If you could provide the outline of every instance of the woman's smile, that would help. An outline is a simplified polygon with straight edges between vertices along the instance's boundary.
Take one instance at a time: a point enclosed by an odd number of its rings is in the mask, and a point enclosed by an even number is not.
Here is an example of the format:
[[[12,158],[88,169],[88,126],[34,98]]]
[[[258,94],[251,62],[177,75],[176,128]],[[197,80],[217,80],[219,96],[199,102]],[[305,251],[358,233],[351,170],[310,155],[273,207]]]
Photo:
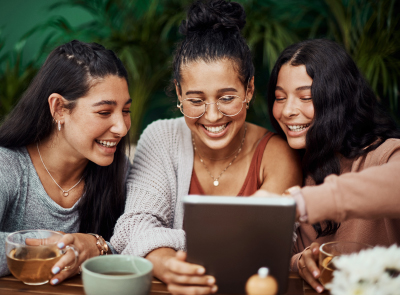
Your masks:
[[[219,109],[221,106],[216,103],[218,102],[222,104],[227,102],[219,102],[219,98],[234,96],[239,98],[241,104],[246,98],[248,102],[253,93],[246,93],[246,89],[241,81],[232,61],[228,59],[224,59],[214,62],[206,62],[202,61],[189,63],[182,72],[182,76],[181,89],[177,91],[178,97],[181,102],[185,99],[194,99],[205,102],[207,106],[203,115],[198,118],[191,118],[185,117],[186,122],[196,140],[196,142],[204,153],[215,153],[217,150],[223,154],[231,154],[233,149],[239,145],[242,138],[246,116],[246,109],[243,102],[243,107],[236,113],[231,116],[224,115]]]

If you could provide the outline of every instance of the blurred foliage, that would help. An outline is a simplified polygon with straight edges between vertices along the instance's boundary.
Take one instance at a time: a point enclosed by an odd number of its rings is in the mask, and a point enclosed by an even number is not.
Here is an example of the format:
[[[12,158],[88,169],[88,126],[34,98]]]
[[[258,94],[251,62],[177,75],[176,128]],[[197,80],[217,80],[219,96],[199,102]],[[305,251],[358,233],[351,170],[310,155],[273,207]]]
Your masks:
[[[372,87],[381,103],[387,107],[395,118],[399,121],[400,117],[399,96],[400,78],[400,1],[392,0],[382,0],[378,1],[366,0],[325,0],[325,8],[312,10],[315,17],[314,31],[310,38],[321,36],[334,40],[342,44],[347,51],[353,58],[364,75]]]
[[[381,101],[395,117],[400,118],[399,101],[400,57],[400,1],[391,0],[236,0],[243,5],[247,14],[247,23],[243,32],[253,53],[256,70],[256,93],[253,105],[248,114],[249,121],[270,128],[266,102],[264,95],[270,71],[281,51],[290,44],[309,38],[326,38],[334,40],[342,44],[355,60]],[[43,45],[42,52],[45,57],[54,47],[73,39],[77,39],[88,42],[97,42],[115,51],[126,67],[129,73],[130,93],[133,100],[131,138],[136,141],[143,128],[152,121],[161,118],[175,117],[181,115],[176,109],[176,98],[168,98],[164,90],[170,84],[171,74],[171,64],[174,48],[181,37],[178,33],[178,26],[185,17],[186,9],[192,0],[60,0],[49,8],[54,9],[67,6],[79,7],[89,12],[94,19],[74,28],[63,16],[51,18],[28,32],[25,37],[54,28]],[[9,63],[6,72],[0,72],[0,86],[3,94],[3,86],[7,87],[6,79],[16,79],[12,87],[16,92],[10,91],[4,104],[1,96],[1,105],[12,105],[14,100],[20,96],[23,83],[31,73],[31,63],[24,69],[19,68],[18,49],[14,53],[14,63],[2,58],[0,44],[0,67],[3,62]]]
[[[4,39],[2,36],[2,31],[0,31],[0,120],[4,119],[14,106],[19,98],[20,98],[37,72],[37,68],[34,66],[33,61],[29,61],[26,65],[22,65],[22,52],[26,43],[25,39],[20,40],[10,52],[4,52]]]

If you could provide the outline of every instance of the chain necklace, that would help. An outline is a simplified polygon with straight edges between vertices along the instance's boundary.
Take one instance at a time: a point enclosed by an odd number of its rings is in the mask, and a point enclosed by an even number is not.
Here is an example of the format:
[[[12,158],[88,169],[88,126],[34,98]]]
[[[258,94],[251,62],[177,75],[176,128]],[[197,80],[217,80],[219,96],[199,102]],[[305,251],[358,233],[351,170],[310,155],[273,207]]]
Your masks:
[[[239,146],[234,152],[227,156],[223,158],[213,158],[207,157],[203,155],[202,156],[198,150],[197,149],[197,153],[198,153],[200,158],[206,158],[213,161],[220,161],[225,160],[230,158],[237,153],[240,148],[242,147],[242,142]]]
[[[243,137],[240,145],[238,150],[237,151],[235,156],[225,169],[221,172],[217,178],[216,178],[213,176],[204,162],[199,152],[196,147],[193,135],[192,137],[192,141],[195,152],[197,151],[197,153],[199,156],[200,161],[203,165],[210,176],[214,181],[213,183],[216,188],[219,184],[219,180],[223,173],[231,166],[238,156],[242,149],[242,147],[244,143],[247,130],[247,125],[245,122],[245,128]]]
[[[70,191],[74,188],[82,181],[83,177],[83,174],[82,176],[78,182],[72,187],[68,190],[63,190],[61,187],[55,180],[52,176],[44,163],[44,162],[41,156],[39,149],[38,142],[37,144],[37,148],[39,155],[41,161],[45,169],[51,178],[54,182],[60,189],[63,193],[63,196],[66,197],[69,195],[69,191]]]

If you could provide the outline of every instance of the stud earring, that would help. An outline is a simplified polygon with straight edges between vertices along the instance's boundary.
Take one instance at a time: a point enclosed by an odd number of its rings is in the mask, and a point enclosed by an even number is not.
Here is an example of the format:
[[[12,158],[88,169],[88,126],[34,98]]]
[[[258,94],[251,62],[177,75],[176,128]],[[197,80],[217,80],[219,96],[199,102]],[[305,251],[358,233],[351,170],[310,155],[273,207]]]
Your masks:
[[[61,123],[62,122],[58,121],[58,131],[61,131]]]

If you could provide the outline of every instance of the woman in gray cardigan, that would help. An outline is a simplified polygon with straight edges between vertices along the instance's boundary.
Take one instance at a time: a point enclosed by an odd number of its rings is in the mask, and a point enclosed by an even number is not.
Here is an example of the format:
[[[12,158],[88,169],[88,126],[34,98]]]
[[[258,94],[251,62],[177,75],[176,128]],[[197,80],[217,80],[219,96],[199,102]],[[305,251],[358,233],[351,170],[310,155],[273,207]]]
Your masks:
[[[128,180],[128,188],[125,212],[118,221],[111,242],[119,253],[144,256],[153,262],[155,276],[167,283],[170,292],[184,294],[191,292],[202,293],[216,292],[218,283],[213,277],[206,275],[204,267],[185,262],[185,253],[178,250],[185,250],[185,234],[182,227],[184,213],[180,200],[187,194],[227,195],[249,196],[261,188],[280,194],[289,187],[301,183],[302,178],[297,157],[282,138],[263,128],[246,122],[246,113],[254,92],[254,69],[249,48],[240,32],[246,22],[243,7],[237,3],[220,0],[197,2],[190,7],[186,21],[182,22],[180,30],[186,37],[178,47],[174,61],[174,83],[178,99],[178,106],[185,117],[155,122],[146,129],[139,140],[132,170]]]

